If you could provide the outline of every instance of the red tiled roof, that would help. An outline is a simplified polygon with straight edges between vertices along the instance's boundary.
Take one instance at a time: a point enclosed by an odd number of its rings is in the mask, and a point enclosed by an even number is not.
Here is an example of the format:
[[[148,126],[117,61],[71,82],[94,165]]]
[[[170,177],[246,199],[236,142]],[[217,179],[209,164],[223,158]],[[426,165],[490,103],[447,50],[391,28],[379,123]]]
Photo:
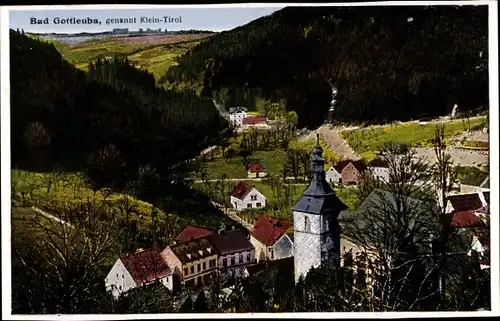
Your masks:
[[[265,172],[265,168],[260,164],[255,164],[251,165],[248,169],[248,172],[255,173]]]
[[[283,220],[279,220],[275,218],[266,215],[262,215],[259,219],[257,223],[255,224],[254,229],[251,233],[252,236],[260,242],[268,246],[273,245],[291,226],[290,222]]]
[[[477,193],[471,193],[473,194],[468,194],[456,195],[448,196],[448,199],[453,207],[454,211],[465,211],[476,210],[483,207],[482,201]]]
[[[244,182],[239,182],[231,194],[231,196],[235,197],[241,200],[242,200],[251,192],[252,188],[252,187]]]
[[[121,260],[123,264],[134,280],[136,284],[148,283],[172,273],[165,261],[160,256],[161,249],[147,249],[142,251],[122,257]]]
[[[193,239],[196,239],[204,237],[210,235],[214,233],[212,230],[205,228],[193,226],[188,226],[176,237],[176,241],[181,242],[187,242]]]
[[[484,224],[478,216],[472,210],[470,211],[459,211],[451,213],[452,217],[451,226],[455,228],[466,228],[479,227],[484,225]]]
[[[389,168],[389,164],[387,161],[387,160],[380,158],[376,158],[374,159],[368,163],[368,166],[372,167],[376,167]]]
[[[263,116],[251,116],[243,118],[242,123],[245,124],[249,125],[254,124],[260,124],[267,123],[267,117]]]

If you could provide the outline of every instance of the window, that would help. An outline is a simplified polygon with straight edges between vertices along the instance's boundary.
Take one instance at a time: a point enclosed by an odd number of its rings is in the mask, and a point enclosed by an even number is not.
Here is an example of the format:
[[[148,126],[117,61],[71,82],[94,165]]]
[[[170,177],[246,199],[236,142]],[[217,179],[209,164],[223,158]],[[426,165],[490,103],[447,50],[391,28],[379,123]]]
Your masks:
[[[198,264],[197,267],[197,271],[200,272],[201,270],[201,264]]]
[[[124,279],[124,274],[122,274],[122,279]]]
[[[194,266],[191,266],[190,269],[190,273],[193,274],[194,272]]]
[[[188,268],[184,268],[184,275],[188,275]]]
[[[120,290],[122,290],[122,286],[120,284],[119,289]]]
[[[256,204],[256,208],[257,206],[258,208],[262,207],[262,204],[259,202],[257,202]]]
[[[231,265],[235,265],[235,259],[236,255],[232,256],[231,257]]]
[[[274,259],[274,252],[272,248],[270,248],[270,258],[273,259]]]
[[[247,262],[250,262],[251,258],[250,252],[249,254],[248,252],[246,256]]]
[[[241,253],[239,259],[239,263],[243,263],[244,259],[244,257],[243,253]]]
[[[203,262],[202,267],[203,265],[203,270],[206,270],[206,262]]]
[[[247,208],[252,208],[252,204],[250,203],[248,203],[247,206]]]
[[[223,267],[227,267],[227,259],[225,258],[223,258],[222,263]]]
[[[306,231],[310,231],[310,222],[308,217],[306,216],[304,219],[304,230]]]
[[[256,201],[257,199],[257,195],[251,195],[251,201]]]
[[[202,280],[201,279],[200,275],[198,278],[197,276],[197,284],[200,284]]]
[[[119,277],[119,274],[117,272],[116,276]]]

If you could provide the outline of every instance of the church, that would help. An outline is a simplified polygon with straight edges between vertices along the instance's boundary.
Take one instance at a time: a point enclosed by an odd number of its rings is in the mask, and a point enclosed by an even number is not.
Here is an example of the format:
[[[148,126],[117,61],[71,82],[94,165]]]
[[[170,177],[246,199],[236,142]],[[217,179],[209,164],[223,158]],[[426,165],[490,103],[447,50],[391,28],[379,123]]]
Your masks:
[[[323,151],[319,143],[319,136],[317,133],[317,141],[311,156],[311,178],[310,183],[297,203],[293,206],[294,246],[293,253],[295,282],[297,282],[302,275],[304,278],[312,267],[317,267],[324,263],[331,261],[335,264],[340,264],[340,237],[341,231],[338,219],[340,213],[348,208],[337,196],[331,186],[326,180],[326,176],[324,166],[325,161],[322,155]]]

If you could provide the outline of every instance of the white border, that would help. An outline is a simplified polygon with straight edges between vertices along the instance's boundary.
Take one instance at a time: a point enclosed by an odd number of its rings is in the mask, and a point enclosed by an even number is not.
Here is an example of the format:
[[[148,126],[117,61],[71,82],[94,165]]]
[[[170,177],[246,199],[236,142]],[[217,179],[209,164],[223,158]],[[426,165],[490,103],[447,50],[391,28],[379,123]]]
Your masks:
[[[500,280],[499,257],[500,247],[499,228],[500,224],[499,213],[499,197],[491,197],[491,257],[492,311],[470,312],[409,312],[359,313],[355,312],[345,313],[289,313],[209,314],[148,314],[124,315],[11,315],[10,218],[11,207],[10,198],[10,129],[9,34],[9,11],[89,10],[122,9],[182,8],[186,9],[205,8],[274,7],[299,6],[417,6],[426,5],[489,5],[489,34],[490,128],[490,176],[492,194],[499,196],[499,173],[498,88],[498,27],[497,2],[492,0],[469,1],[409,1],[338,3],[325,4],[302,3],[258,3],[236,4],[186,5],[157,6],[153,5],[126,5],[30,6],[0,7],[1,75],[1,159],[2,231],[2,319],[27,320],[97,320],[118,319],[122,320],[143,319],[174,318],[182,319],[201,318],[297,318],[312,317],[320,319],[336,317],[347,318],[408,318],[487,316],[498,316],[500,297],[499,292]]]

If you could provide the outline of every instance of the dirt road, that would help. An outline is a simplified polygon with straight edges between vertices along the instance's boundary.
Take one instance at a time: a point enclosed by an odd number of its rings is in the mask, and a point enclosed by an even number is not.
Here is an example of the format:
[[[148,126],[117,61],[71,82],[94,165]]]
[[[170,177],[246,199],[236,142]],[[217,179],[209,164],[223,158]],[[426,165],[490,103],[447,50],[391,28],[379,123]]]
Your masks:
[[[468,150],[455,148],[451,148],[447,151],[451,156],[452,160],[456,165],[467,166],[474,166],[485,165],[489,164],[489,155],[487,151],[478,151]],[[426,159],[431,162],[435,162],[436,160],[435,153],[433,148],[415,148],[417,155]]]
[[[346,159],[360,159],[361,157],[354,152],[350,147],[339,135],[339,130],[334,128],[331,129],[327,127],[323,127],[318,128],[317,132],[319,133],[321,138],[327,145],[332,151]]]

